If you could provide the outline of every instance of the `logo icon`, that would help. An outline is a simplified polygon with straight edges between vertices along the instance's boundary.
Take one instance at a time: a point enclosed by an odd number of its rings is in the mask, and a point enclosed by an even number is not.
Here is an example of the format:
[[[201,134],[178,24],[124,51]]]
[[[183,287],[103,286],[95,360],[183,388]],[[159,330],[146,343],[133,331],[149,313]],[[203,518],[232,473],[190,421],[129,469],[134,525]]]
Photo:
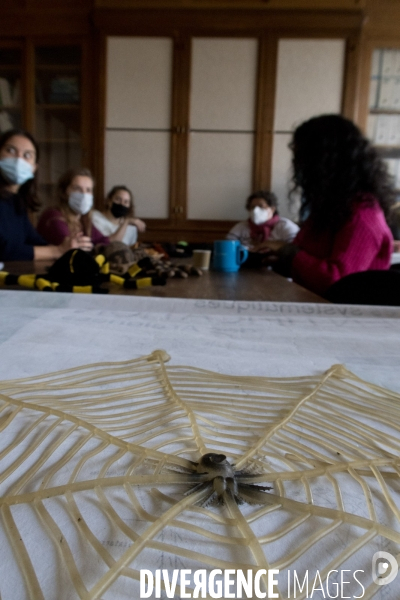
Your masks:
[[[397,576],[399,568],[396,558],[390,553],[383,551],[379,551],[374,554],[372,560],[372,575],[374,583],[381,586],[391,583]]]

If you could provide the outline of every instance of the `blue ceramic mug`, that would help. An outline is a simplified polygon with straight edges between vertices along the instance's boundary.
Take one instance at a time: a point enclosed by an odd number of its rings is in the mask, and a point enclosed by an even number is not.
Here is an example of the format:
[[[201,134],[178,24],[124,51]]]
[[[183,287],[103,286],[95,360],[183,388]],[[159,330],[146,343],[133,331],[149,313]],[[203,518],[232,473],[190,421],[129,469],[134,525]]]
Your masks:
[[[240,266],[248,257],[248,251],[238,240],[220,240],[214,242],[213,265],[213,269],[217,271],[228,272],[235,272],[239,270]]]

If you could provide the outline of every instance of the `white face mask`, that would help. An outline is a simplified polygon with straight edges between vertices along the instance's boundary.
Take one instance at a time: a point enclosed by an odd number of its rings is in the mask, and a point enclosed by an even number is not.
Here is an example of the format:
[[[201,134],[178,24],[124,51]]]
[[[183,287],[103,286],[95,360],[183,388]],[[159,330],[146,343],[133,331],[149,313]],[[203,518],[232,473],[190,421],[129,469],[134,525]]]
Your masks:
[[[2,174],[10,183],[15,184],[22,185],[28,180],[33,178],[34,176],[33,166],[24,159],[20,157],[7,157],[0,160],[0,170]]]
[[[258,206],[255,206],[250,212],[250,218],[253,223],[257,225],[263,224],[273,217],[273,211],[270,207],[265,209]]]
[[[77,214],[84,215],[88,213],[91,209],[93,205],[93,194],[87,193],[83,193],[78,191],[74,191],[69,195],[68,200],[68,204],[71,209]]]

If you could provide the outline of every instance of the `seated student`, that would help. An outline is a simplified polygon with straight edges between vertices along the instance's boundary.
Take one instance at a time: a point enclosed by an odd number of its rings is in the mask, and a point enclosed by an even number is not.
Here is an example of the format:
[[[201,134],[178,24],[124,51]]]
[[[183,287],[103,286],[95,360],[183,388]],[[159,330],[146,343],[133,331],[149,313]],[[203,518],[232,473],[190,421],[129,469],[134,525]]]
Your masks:
[[[301,213],[307,217],[293,243],[278,251],[275,270],[292,277],[294,281],[323,296],[332,284],[351,273],[372,270],[384,270],[389,268],[393,242],[392,234],[385,219],[393,202],[394,195],[386,168],[373,147],[352,122],[339,115],[323,115],[311,119],[302,124],[295,130],[291,146],[293,154],[293,173],[294,190],[300,190],[303,199]]]
[[[39,205],[36,194],[36,177],[39,157],[38,146],[31,134],[22,130],[14,129],[6,132],[0,137],[0,260],[5,261],[43,259],[56,259],[71,248],[81,248],[89,251],[92,246],[90,239],[83,235],[71,236],[53,245],[49,245],[36,231],[30,222],[26,210],[37,210]]]
[[[111,242],[118,241],[122,242],[129,246],[136,243],[138,236],[138,231],[141,232],[145,231],[146,225],[142,220],[134,217],[134,205],[132,192],[126,187],[122,185],[118,185],[113,187],[107,195],[105,203],[105,209],[101,212],[97,210],[93,210],[92,215],[92,223],[102,234],[108,237]]]
[[[90,238],[92,244],[109,244],[109,239],[101,234],[92,223],[90,214],[93,204],[93,193],[94,181],[90,171],[85,168],[68,170],[59,180],[57,186],[58,206],[46,209],[42,214],[37,225],[37,231],[48,243],[59,244],[67,237],[82,234]]]
[[[281,242],[287,243],[292,241],[299,230],[298,226],[290,220],[279,216],[277,210],[277,201],[276,197],[273,193],[265,191],[257,191],[249,196],[246,202],[246,208],[249,212],[249,216],[248,220],[237,223],[229,232],[225,238],[239,241],[246,247],[254,252],[261,251],[270,245],[272,248],[277,242]]]

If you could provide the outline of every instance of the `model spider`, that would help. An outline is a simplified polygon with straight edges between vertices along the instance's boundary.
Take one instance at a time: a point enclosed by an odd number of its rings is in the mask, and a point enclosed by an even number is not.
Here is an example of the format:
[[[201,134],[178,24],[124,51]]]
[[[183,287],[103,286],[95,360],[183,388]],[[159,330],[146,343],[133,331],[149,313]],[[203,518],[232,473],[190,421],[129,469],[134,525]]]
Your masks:
[[[246,483],[245,480],[252,474],[248,471],[242,470],[236,471],[234,465],[230,464],[225,455],[213,453],[208,453],[203,455],[198,463],[192,463],[196,468],[197,478],[201,481],[186,493],[189,494],[202,491],[207,492],[203,504],[207,505],[214,502],[223,505],[226,493],[240,505],[246,502],[250,504],[262,504],[269,501],[265,496],[265,492],[273,487],[264,487]]]

